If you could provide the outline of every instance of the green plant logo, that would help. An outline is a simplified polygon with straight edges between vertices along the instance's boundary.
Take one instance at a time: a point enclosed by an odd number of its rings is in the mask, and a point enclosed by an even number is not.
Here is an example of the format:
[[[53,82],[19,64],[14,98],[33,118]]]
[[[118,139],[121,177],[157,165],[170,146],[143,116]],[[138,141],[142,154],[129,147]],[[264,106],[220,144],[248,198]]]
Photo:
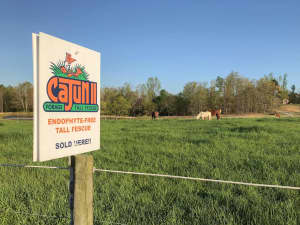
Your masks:
[[[77,59],[72,58],[71,55],[72,54],[66,53],[66,57],[64,61],[61,60],[56,63],[51,62],[50,68],[52,72],[53,75],[60,77],[69,78],[79,80],[87,81],[89,76],[85,69],[85,67],[79,64],[76,64],[73,66],[70,65]]]

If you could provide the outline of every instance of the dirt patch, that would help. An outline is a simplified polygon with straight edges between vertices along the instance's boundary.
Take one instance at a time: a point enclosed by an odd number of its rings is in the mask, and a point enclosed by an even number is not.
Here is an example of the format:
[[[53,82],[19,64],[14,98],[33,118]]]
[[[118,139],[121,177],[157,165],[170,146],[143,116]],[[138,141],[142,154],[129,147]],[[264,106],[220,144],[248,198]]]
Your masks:
[[[267,115],[262,113],[249,113],[245,114],[234,114],[222,115],[222,117],[227,118],[259,118],[268,117],[271,115]]]
[[[221,119],[224,118],[260,118],[269,117],[273,115],[269,115],[261,113],[249,113],[247,114],[223,114],[221,115]],[[161,116],[160,119],[196,119],[196,116]],[[216,117],[212,117],[212,119],[216,119]]]
[[[279,107],[278,111],[280,112],[282,111],[287,112],[291,112],[300,113],[300,105],[296,105],[290,104],[288,105],[283,105]]]
[[[275,118],[275,115],[270,114],[256,113],[248,113],[246,114],[223,114],[221,115],[221,119],[224,118]],[[195,119],[195,116],[163,116],[159,118],[162,119]],[[280,115],[283,117],[296,117],[300,116],[300,113],[290,113],[282,111],[281,110]],[[213,117],[212,117],[213,120],[217,118]]]
[[[194,119],[197,117],[195,116],[161,116],[158,118],[167,119]]]
[[[16,117],[33,117],[33,112],[3,112],[5,113],[0,113],[0,118],[13,116]]]

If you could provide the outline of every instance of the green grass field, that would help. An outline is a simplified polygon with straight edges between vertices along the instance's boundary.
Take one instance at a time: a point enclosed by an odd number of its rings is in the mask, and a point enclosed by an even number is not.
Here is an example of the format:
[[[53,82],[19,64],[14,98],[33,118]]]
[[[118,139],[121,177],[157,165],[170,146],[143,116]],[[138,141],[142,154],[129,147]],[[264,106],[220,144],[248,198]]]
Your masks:
[[[224,119],[220,121],[170,120],[127,120],[117,121],[111,120],[101,121],[101,150],[93,153],[96,168],[156,173],[270,184],[300,186],[300,118],[282,118],[278,120],[270,118],[251,119]],[[149,225],[166,224],[170,225],[193,224],[248,224],[275,225],[286,224],[295,225],[300,224],[300,191],[202,182],[164,178],[104,173],[96,172],[94,176],[94,206],[95,224],[100,225],[122,224]],[[69,197],[68,190],[69,174],[68,170],[32,169],[0,167],[0,225],[27,224],[45,224],[49,225],[62,224],[69,224]],[[32,164],[32,121],[10,121],[0,120],[0,163],[23,164]],[[46,165],[67,166],[68,159],[64,158],[34,165]]]

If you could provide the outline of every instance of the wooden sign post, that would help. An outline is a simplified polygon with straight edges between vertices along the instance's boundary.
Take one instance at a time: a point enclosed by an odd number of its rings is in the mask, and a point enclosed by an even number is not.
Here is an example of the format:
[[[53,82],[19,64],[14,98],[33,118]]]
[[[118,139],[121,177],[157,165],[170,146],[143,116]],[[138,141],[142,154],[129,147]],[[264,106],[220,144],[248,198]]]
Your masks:
[[[71,219],[71,225],[93,225],[93,157],[84,155],[78,155],[76,156],[71,156],[70,181],[70,197]]]

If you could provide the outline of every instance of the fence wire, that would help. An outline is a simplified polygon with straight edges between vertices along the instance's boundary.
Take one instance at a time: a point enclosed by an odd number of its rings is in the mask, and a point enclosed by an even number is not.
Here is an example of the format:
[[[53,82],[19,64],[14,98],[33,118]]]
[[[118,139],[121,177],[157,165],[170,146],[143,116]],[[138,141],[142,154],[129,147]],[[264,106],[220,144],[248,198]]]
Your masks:
[[[144,173],[140,172],[119,171],[115,170],[114,170],[98,169],[94,168],[94,171],[113,173],[125,174],[138,175],[146,176],[161,177],[177,179],[193,180],[197,181],[212,182],[218,183],[235,184],[260,187],[276,188],[289,189],[296,190],[300,190],[300,187],[287,186],[277,185],[261,184],[255,183],[239,182],[233,181],[219,180],[203,178],[188,177],[182,176],[178,176],[163,174]]]
[[[181,179],[198,181],[219,183],[232,184],[251,186],[259,187],[276,188],[285,189],[296,190],[300,190],[300,187],[290,186],[277,185],[265,184],[253,183],[247,182],[243,182],[224,180],[220,180],[204,178],[189,177],[183,176],[179,176],[164,174],[145,173],[141,172],[122,171],[114,170],[100,169],[94,168],[94,172],[106,172],[110,173],[127,174],[144,176],[161,177],[169,178],[174,179]],[[32,168],[36,168],[57,169],[62,169],[66,170],[71,168],[67,167],[46,166],[19,165],[15,164],[0,164],[0,166],[7,167],[15,167]]]
[[[63,167],[51,166],[39,166],[27,165],[11,164],[0,164],[0,166],[5,167],[14,167],[29,168],[38,168],[53,169],[63,169],[68,170],[71,168],[67,167]]]
[[[102,169],[94,168],[94,172],[101,172],[121,174],[125,174],[142,176],[161,177],[175,179],[193,180],[195,181],[210,182],[228,184],[233,184],[251,186],[259,187],[276,188],[286,189],[293,190],[300,190],[300,187],[289,186],[277,185],[264,184],[252,183],[242,182],[223,180],[219,180],[193,177],[179,176],[164,174],[145,173],[141,172],[122,171],[114,170]],[[34,213],[30,213],[18,211],[9,208],[5,210],[1,209],[0,208],[0,212],[5,213],[13,213],[23,215],[31,216],[48,218],[63,219],[70,219],[70,217],[62,216],[47,215]],[[22,165],[14,164],[0,164],[0,167],[8,167],[29,168],[60,169],[64,170],[68,170],[71,168],[69,167],[47,166]],[[94,222],[107,223],[105,224],[129,225],[125,223],[121,223],[109,221],[99,220],[94,217]]]

